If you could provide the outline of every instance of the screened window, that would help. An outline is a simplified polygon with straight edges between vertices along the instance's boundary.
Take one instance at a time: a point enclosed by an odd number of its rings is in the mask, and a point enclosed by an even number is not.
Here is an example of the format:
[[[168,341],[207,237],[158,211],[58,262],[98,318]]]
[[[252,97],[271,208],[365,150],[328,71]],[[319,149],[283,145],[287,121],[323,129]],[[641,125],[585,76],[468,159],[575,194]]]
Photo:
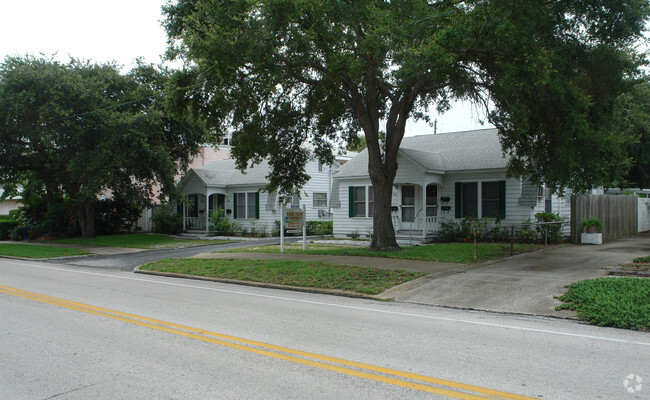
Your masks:
[[[366,186],[361,186],[359,187],[354,187],[353,196],[354,211],[353,216],[356,217],[366,217]]]
[[[437,200],[438,196],[437,191],[437,185],[428,185],[426,188],[426,216],[437,216]]]
[[[255,218],[256,216],[256,193],[254,192],[250,192],[246,194],[247,196],[247,213],[246,217],[249,218]]]
[[[259,193],[255,192],[250,192],[246,193],[234,193],[234,205],[235,213],[234,218],[239,219],[248,219],[259,218]]]
[[[245,219],[246,217],[246,193],[236,193],[236,198],[237,204],[236,208],[237,216],[236,218]]]
[[[374,191],[373,189],[370,185],[368,188],[368,217],[373,217],[374,215]]]

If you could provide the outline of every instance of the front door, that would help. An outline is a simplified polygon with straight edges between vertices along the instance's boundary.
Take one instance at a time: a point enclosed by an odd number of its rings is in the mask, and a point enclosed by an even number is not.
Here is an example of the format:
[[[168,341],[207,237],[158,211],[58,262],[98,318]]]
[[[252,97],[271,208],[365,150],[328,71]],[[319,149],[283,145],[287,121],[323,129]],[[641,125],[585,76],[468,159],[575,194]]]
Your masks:
[[[414,225],[413,223],[415,220],[415,185],[402,185],[401,208],[401,229],[410,229]]]

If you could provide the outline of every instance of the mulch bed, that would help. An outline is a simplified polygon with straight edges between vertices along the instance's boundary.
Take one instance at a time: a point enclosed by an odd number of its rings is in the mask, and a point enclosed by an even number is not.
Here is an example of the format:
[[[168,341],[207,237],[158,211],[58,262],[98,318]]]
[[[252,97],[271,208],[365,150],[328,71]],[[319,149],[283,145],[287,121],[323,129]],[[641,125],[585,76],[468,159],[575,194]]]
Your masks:
[[[609,275],[625,276],[640,277],[650,277],[650,263],[633,263],[629,264],[620,265],[609,270]]]

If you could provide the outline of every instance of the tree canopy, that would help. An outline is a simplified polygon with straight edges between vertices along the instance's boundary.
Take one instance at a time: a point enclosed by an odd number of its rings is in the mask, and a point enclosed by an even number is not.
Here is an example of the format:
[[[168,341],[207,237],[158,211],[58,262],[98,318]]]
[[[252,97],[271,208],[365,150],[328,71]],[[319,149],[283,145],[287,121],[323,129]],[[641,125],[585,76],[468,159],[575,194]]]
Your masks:
[[[167,72],[153,66],[141,64],[126,74],[121,74],[117,66],[112,64],[93,64],[72,59],[69,63],[62,63],[45,58],[23,57],[8,57],[0,66],[0,182],[7,188],[21,189],[25,198],[43,193],[47,196],[71,199],[83,236],[93,236],[95,231],[93,201],[101,194],[127,198],[139,204],[146,204],[153,200],[153,187],[159,184],[164,195],[172,194],[176,190],[174,180],[180,168],[186,167],[192,154],[196,154],[204,138],[200,124],[167,117],[161,95],[167,81]]]
[[[175,77],[184,87],[189,82],[202,82],[202,86],[176,94],[173,104],[205,120],[217,133],[233,132],[233,154],[242,168],[268,157],[272,168],[270,185],[288,193],[307,181],[303,166],[307,158],[306,142],[322,160],[328,160],[340,140],[353,141],[361,131],[365,135],[369,157],[368,171],[375,197],[373,248],[396,248],[390,212],[392,184],[397,170],[397,154],[409,119],[426,119],[430,106],[445,112],[453,100],[470,100],[490,108],[489,120],[499,128],[503,148],[510,158],[509,172],[560,189],[566,187],[581,190],[611,179],[611,174],[628,165],[622,149],[627,139],[612,129],[611,104],[636,74],[641,61],[630,46],[642,33],[649,11],[648,0],[497,0],[485,1],[366,0],[356,1],[334,0],[226,0],[218,2],[203,0],[177,0],[164,7],[170,46],[168,56],[187,60],[187,69]],[[385,140],[380,140],[379,131],[385,131]]]

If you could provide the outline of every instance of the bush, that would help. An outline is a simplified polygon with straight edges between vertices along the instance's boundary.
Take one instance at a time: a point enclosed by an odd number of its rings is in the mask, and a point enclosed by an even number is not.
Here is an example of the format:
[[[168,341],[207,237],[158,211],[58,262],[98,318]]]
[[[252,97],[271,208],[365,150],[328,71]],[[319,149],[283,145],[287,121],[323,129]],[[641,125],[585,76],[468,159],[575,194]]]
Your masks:
[[[219,208],[218,210],[210,214],[210,220],[211,224],[210,226],[210,230],[215,232],[220,235],[233,235],[233,227],[231,223],[227,218],[223,209]]]
[[[20,221],[17,220],[3,219],[0,218],[0,240],[6,240],[10,239],[11,234],[12,230],[13,230],[20,225]]]
[[[595,227],[597,232],[602,232],[602,230],[604,226],[602,222],[599,218],[591,218],[583,220],[580,225],[582,230],[589,230],[590,227]]]
[[[170,210],[167,206],[163,205],[159,210],[157,214],[156,212],[151,218],[154,226],[154,232],[165,234],[169,234],[173,235],[177,234],[181,232],[183,228],[182,216]]]
[[[15,241],[19,241],[24,240],[30,241],[42,238],[45,234],[42,228],[36,225],[21,225],[23,226],[18,226],[11,231],[10,236],[11,240]]]
[[[333,234],[333,221],[309,220],[311,221],[306,221],[307,233],[309,235],[313,235],[324,236]]]
[[[536,213],[535,217],[537,224],[535,228],[541,241],[543,241],[546,237],[548,243],[559,243],[562,239],[562,230],[564,218],[554,213]],[[541,224],[543,223],[552,223],[550,224]]]

